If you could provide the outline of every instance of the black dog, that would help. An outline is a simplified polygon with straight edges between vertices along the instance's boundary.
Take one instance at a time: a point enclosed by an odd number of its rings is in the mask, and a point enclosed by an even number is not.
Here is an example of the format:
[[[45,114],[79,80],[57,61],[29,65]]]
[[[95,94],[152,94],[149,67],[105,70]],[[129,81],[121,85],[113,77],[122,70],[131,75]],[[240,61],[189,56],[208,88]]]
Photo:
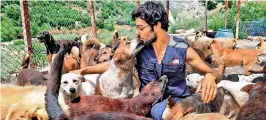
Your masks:
[[[37,39],[39,39],[39,42],[44,43],[47,51],[47,55],[52,54],[56,54],[58,51],[60,47],[59,44],[62,43],[66,43],[71,42],[73,45],[78,47],[79,49],[79,45],[78,41],[74,40],[75,41],[65,40],[61,40],[55,41],[53,37],[49,32],[45,31],[44,31],[40,33],[38,37],[37,35]],[[68,50],[67,53],[70,53],[71,50],[71,48],[69,52]]]

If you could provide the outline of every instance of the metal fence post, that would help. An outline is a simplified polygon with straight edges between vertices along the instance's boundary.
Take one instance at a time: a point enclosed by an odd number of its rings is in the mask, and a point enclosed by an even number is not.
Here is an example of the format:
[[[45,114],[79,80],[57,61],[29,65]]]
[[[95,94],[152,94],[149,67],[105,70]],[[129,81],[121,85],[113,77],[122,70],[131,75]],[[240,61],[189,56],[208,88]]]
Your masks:
[[[25,50],[29,55],[30,59],[29,57],[29,63],[32,68],[33,66],[33,56],[31,36],[30,29],[30,22],[28,8],[28,1],[26,0],[20,0],[20,4],[21,14],[22,19],[23,33],[24,40]]]

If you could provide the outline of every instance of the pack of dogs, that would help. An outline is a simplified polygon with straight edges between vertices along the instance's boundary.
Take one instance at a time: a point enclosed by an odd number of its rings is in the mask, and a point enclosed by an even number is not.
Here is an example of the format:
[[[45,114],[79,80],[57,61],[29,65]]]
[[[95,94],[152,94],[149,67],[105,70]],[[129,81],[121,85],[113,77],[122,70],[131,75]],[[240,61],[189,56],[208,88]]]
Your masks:
[[[162,76],[160,79],[152,81],[140,90],[140,81],[135,66],[136,62],[135,55],[140,51],[143,46],[140,41],[136,39],[130,40],[125,36],[120,37],[116,29],[113,34],[113,39],[109,45],[104,45],[98,38],[91,38],[85,35],[78,37],[74,40],[55,40],[49,32],[45,31],[40,33],[38,37],[40,43],[44,43],[46,50],[46,57],[49,64],[49,72],[41,72],[36,69],[36,65],[29,63],[30,59],[28,53],[24,56],[18,77],[15,84],[1,84],[1,119],[10,120],[17,120],[21,119],[32,120],[55,120],[95,120],[117,119],[130,120],[150,120],[149,113],[153,105],[157,103],[162,97],[168,80],[167,76]],[[232,39],[231,42],[214,39],[215,32],[208,32],[205,37],[200,31],[193,41],[188,41],[191,46],[208,65],[217,67],[220,74],[225,76],[217,85],[218,88],[216,98],[208,103],[204,103],[201,99],[201,93],[194,93],[197,85],[203,76],[187,64],[187,85],[191,95],[176,102],[169,96],[165,111],[163,112],[162,119],[167,120],[226,120],[230,119],[243,120],[249,120],[251,119],[262,120],[266,118],[266,97],[266,65],[264,65],[261,70],[253,70],[254,65],[258,63],[258,54],[264,50],[265,44],[263,39],[259,38],[260,43],[256,50],[236,48],[236,40]],[[102,63],[110,60],[110,67],[102,74],[94,74],[82,75],[69,72],[72,71]],[[224,75],[226,68],[226,67],[243,66],[244,72],[242,76]]]

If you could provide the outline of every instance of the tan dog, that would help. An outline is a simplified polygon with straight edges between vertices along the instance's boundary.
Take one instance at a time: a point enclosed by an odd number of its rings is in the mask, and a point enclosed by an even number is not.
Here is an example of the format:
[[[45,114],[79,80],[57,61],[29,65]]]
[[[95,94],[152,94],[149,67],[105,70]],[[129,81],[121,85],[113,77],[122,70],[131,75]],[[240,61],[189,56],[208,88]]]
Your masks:
[[[101,48],[99,51],[98,50],[96,54],[94,53],[91,57],[90,55],[86,61],[86,66],[92,66],[97,64],[100,63],[107,61],[108,61],[112,58],[113,54],[112,49],[109,47],[103,47],[105,48]]]
[[[68,71],[76,70],[80,68],[78,63],[76,59],[71,57],[64,57],[64,64],[62,70],[63,68],[62,73],[63,74],[70,72]],[[48,61],[50,64],[51,66],[51,62],[52,64],[54,57],[57,55],[55,54],[48,54],[50,55],[46,55],[48,56],[46,57]]]
[[[225,72],[226,67],[238,66],[243,65],[245,75],[249,75],[252,74],[248,71],[252,69],[257,60],[257,54],[264,50],[264,41],[261,37],[260,40],[261,46],[260,48],[256,50],[242,49],[235,49],[237,50],[227,49],[222,47],[219,41],[215,40],[211,43],[207,45],[209,46],[213,57],[214,61],[218,66],[218,70],[221,75],[223,75]]]
[[[208,48],[207,43],[214,40],[213,39],[212,37],[211,39],[211,34],[208,38],[208,33],[207,31],[207,36],[205,36],[203,32],[197,32],[195,38],[195,40],[189,41],[192,48],[194,48],[199,49],[202,53],[203,51],[204,56],[206,57],[211,54],[210,50]],[[236,45],[236,40],[233,38],[215,38],[215,39],[220,41],[223,47],[231,49],[234,49]]]
[[[39,120],[48,120],[48,116],[46,111],[45,108],[44,94],[46,89],[46,86],[24,86],[24,87],[7,84],[1,84],[1,120],[17,120],[15,119],[21,120],[25,119],[27,120],[36,118]],[[59,98],[59,102],[62,107],[65,111],[67,114],[68,112],[67,110],[68,108],[65,104],[63,99]]]
[[[100,48],[101,47],[100,42],[97,38],[93,38],[89,39],[85,41],[84,42],[82,46],[81,58],[80,63],[80,68],[82,68],[86,67],[86,62],[89,58],[90,57],[96,54],[97,54],[97,53]]]
[[[125,41],[127,42],[122,42],[115,52],[115,53],[112,60],[111,61],[110,66],[107,71],[106,71],[101,75],[99,79],[100,85],[100,89],[103,96],[114,98],[129,98],[133,97],[134,92],[132,75],[133,77],[133,67],[135,63],[135,59],[133,55],[135,49],[136,49],[138,42],[137,40],[132,40],[131,42]]]

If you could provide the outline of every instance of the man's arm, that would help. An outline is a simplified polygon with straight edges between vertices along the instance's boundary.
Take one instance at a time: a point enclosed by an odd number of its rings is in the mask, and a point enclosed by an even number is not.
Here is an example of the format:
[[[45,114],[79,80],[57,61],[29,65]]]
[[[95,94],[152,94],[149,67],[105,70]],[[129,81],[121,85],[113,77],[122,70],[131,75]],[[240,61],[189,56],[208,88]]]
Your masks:
[[[215,98],[217,93],[217,89],[216,80],[219,80],[220,78],[220,74],[215,70],[211,68],[206,64],[202,61],[198,54],[197,54],[193,48],[189,47],[188,46],[186,58],[186,62],[192,66],[192,67],[197,69],[197,70],[205,75],[203,79],[200,82],[197,87],[196,93],[197,91],[198,93],[201,89],[202,91],[202,96],[201,96],[204,103],[208,103],[209,102]]]
[[[88,66],[84,68],[78,70],[70,71],[70,72],[79,74],[83,75],[90,74],[101,74],[103,73],[109,68],[110,64],[111,61],[105,61],[107,62],[100,63],[93,66]]]
[[[188,47],[187,51],[186,62],[198,71],[205,75],[208,73],[210,73],[216,78],[216,82],[218,83],[220,79],[220,74],[215,70],[211,68],[204,62],[193,48],[189,47]]]

